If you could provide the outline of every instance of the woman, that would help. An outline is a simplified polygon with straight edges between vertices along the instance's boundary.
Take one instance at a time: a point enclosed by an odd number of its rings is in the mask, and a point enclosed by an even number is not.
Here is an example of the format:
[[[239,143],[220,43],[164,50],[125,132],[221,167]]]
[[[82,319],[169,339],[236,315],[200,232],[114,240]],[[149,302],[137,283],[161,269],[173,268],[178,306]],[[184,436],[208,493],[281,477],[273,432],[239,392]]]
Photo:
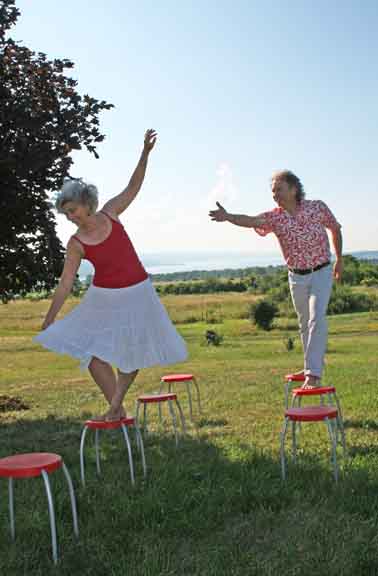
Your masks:
[[[97,188],[76,179],[66,181],[56,200],[56,208],[77,226],[77,232],[69,239],[63,271],[42,327],[42,331],[34,339],[55,352],[66,353],[81,360],[82,367],[88,368],[91,375],[102,391],[110,406],[103,419],[116,420],[126,415],[122,404],[125,395],[140,369],[158,364],[168,364],[183,361],[188,356],[185,343],[173,326],[150,281],[119,218],[135,198],[143,182],[149,155],[155,144],[157,136],[155,130],[147,130],[142,154],[128,185],[121,193],[110,200],[97,212]],[[82,258],[89,260],[94,265],[95,271],[93,282],[78,306],[61,320],[55,322],[55,318],[72,288]],[[111,366],[117,367],[117,378]]]
[[[343,270],[342,257],[342,237],[339,224],[324,202],[305,200],[302,183],[296,175],[289,171],[282,171],[273,175],[271,183],[273,198],[279,207],[254,217],[243,215],[230,214],[217,202],[218,209],[210,212],[211,219],[218,222],[227,221],[239,226],[254,228],[257,233],[264,236],[272,231],[277,237],[288,268],[289,285],[293,302],[298,318],[304,354],[304,368],[305,380],[304,387],[320,386],[323,366],[323,361],[327,343],[327,330],[326,313],[332,286],[332,268],[330,262],[331,256],[326,228],[330,229],[336,258],[333,268],[333,277],[340,282]]]

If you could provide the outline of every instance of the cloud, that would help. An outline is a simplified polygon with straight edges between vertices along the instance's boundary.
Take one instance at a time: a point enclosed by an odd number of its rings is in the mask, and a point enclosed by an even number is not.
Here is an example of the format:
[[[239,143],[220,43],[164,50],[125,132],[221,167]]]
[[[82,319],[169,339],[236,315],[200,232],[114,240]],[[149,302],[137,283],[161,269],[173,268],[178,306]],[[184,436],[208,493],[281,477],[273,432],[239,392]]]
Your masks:
[[[220,202],[221,204],[232,205],[239,195],[237,187],[235,183],[231,167],[227,162],[222,162],[219,166],[216,171],[217,182],[208,195],[208,203],[213,207],[216,201]]]

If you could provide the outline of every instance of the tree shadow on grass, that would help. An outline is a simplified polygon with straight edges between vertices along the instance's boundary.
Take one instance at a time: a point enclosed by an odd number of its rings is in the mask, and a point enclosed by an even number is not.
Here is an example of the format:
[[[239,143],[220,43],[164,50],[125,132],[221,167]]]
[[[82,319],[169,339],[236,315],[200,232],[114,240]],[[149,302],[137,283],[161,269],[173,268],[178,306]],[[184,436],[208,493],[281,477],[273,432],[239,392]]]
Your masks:
[[[232,574],[265,575],[278,571],[286,575],[301,573],[323,575],[373,573],[378,564],[378,548],[373,546],[377,531],[378,486],[364,470],[342,477],[337,487],[333,481],[331,465],[303,452],[295,466],[289,459],[287,483],[281,481],[278,455],[255,450],[252,446],[235,442],[217,444],[199,436],[182,437],[176,449],[173,435],[159,432],[147,437],[145,443],[148,476],[144,481],[140,459],[134,446],[136,485],[131,484],[124,440],[119,431],[102,433],[101,446],[102,476],[97,478],[93,437],[88,437],[86,448],[86,489],[80,486],[79,448],[82,419],[48,417],[43,420],[23,420],[0,423],[1,456],[22,452],[49,451],[61,454],[72,475],[78,503],[80,534],[78,543],[73,536],[69,499],[63,475],[58,472],[50,474],[56,509],[60,557],[59,574],[102,576],[107,573],[117,576],[182,575],[228,576]],[[48,575],[57,573],[51,561],[50,537],[46,499],[41,479],[15,480],[16,526],[17,540],[11,544],[7,521],[7,482],[0,482],[0,574]],[[364,570],[359,572],[362,561]]]
[[[366,419],[354,419],[352,420],[348,419],[344,421],[344,428],[359,429],[370,430],[374,431],[378,431],[378,420]]]

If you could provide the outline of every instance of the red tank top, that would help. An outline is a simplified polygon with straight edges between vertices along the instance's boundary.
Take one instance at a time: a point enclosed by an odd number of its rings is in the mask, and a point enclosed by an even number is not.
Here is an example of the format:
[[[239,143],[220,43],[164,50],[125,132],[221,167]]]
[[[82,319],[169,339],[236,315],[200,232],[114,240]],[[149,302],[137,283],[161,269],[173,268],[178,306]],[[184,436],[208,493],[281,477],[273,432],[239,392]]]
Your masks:
[[[147,279],[148,275],[138,257],[131,241],[121,223],[115,220],[104,212],[100,212],[107,216],[111,222],[112,227],[110,235],[103,241],[95,245],[90,245],[83,242],[76,236],[72,236],[81,243],[84,249],[84,258],[91,262],[95,270],[93,281],[94,286],[106,288],[122,288],[134,285]]]

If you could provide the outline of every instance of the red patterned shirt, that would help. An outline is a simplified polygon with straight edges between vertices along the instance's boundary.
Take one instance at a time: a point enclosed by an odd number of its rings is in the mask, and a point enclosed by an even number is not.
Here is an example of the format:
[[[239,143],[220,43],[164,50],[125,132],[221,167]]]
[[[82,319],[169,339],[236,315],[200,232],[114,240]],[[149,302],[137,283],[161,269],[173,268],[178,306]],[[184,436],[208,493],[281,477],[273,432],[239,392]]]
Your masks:
[[[287,211],[280,207],[276,208],[261,215],[265,223],[255,228],[256,232],[263,236],[271,232],[277,236],[286,262],[289,268],[306,269],[313,268],[329,260],[331,256],[329,242],[326,228],[333,230],[340,228],[340,225],[326,204],[319,200],[303,200],[299,205],[294,215],[290,215]]]

